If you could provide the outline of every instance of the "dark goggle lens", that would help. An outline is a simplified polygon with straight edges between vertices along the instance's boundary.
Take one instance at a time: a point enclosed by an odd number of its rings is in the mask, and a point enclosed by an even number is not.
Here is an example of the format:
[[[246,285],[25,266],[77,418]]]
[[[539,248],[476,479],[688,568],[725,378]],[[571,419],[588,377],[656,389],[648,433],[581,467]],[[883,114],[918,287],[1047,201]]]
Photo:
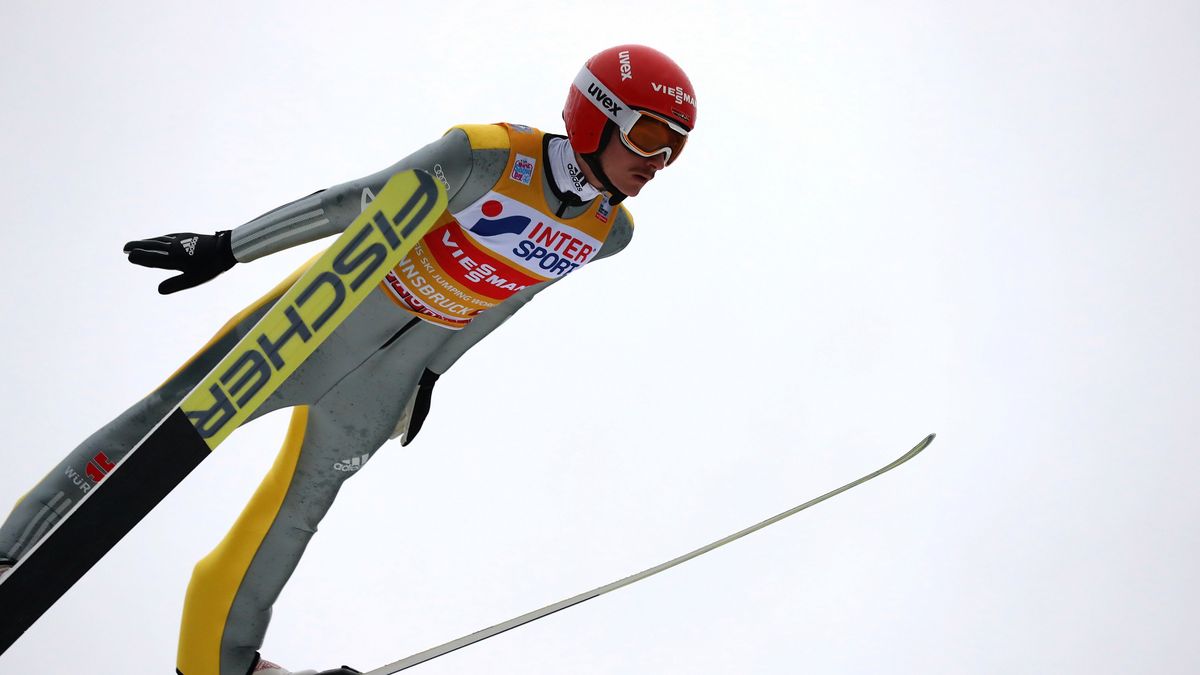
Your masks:
[[[642,112],[637,121],[626,136],[629,143],[646,156],[652,156],[660,153],[666,149],[670,149],[667,164],[672,163],[676,159],[686,143],[688,137],[671,128],[669,124],[656,116]]]

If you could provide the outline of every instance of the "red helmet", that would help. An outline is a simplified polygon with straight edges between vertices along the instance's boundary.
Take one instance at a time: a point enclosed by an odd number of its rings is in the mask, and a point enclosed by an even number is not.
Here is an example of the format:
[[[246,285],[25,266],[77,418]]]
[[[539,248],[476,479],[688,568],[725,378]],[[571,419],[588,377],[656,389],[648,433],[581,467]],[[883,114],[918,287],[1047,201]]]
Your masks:
[[[641,45],[621,45],[604,50],[588,59],[572,86],[563,111],[567,133],[573,148],[584,156],[598,151],[608,120],[621,127],[622,113],[641,111],[654,113],[670,122],[671,127],[681,127],[684,135],[695,127],[696,109],[695,92],[686,74],[673,60],[657,50]],[[668,160],[673,160],[680,148],[668,153]]]

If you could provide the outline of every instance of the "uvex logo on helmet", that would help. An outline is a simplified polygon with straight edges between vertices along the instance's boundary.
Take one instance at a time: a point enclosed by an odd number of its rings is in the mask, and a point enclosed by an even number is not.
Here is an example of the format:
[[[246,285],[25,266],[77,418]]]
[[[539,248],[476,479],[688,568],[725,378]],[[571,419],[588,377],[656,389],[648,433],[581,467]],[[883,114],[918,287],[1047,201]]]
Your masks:
[[[634,78],[633,77],[629,50],[619,52],[620,72],[622,81]]]
[[[623,110],[615,101],[598,86],[594,84],[588,84],[588,94],[592,96],[595,100],[614,115]]]

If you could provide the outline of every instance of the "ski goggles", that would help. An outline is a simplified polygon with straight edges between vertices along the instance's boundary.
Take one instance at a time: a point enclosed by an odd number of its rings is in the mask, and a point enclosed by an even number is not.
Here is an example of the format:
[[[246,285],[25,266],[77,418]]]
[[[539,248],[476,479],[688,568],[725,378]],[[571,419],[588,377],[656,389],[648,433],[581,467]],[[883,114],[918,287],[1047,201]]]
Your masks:
[[[618,128],[623,145],[637,155],[648,158],[664,153],[668,166],[676,159],[686,143],[688,130],[667,118],[652,112],[634,109],[626,104],[593,75],[585,65],[576,77],[573,84],[581,94],[606,115]]]

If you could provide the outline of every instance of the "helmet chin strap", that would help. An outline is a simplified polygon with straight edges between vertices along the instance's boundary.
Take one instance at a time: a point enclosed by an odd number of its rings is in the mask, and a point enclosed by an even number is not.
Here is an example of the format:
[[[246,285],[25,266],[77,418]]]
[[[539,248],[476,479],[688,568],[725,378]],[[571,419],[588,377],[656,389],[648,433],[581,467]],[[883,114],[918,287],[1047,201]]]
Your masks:
[[[580,155],[594,174],[600,181],[604,190],[610,194],[609,203],[615,205],[627,198],[625,194],[615,187],[604,170],[599,159],[600,154],[612,140],[612,136],[616,128],[612,121],[607,121],[604,128],[597,150],[594,152]]]

